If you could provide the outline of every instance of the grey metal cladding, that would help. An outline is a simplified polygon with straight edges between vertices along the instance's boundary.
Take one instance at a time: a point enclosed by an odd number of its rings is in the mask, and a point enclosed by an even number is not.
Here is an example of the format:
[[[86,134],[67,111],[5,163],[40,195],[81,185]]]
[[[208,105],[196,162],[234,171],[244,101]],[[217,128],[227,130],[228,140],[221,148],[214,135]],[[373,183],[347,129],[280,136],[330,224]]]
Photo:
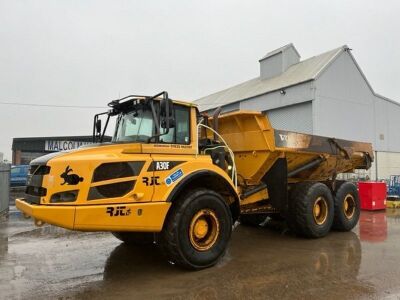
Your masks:
[[[271,110],[264,112],[268,117],[270,121],[273,128],[303,133],[313,134],[313,132],[312,101],[303,103],[289,106]]]
[[[9,200],[10,180],[10,175],[11,165],[9,164],[1,163],[0,161],[0,216],[3,212],[7,212],[9,207]]]

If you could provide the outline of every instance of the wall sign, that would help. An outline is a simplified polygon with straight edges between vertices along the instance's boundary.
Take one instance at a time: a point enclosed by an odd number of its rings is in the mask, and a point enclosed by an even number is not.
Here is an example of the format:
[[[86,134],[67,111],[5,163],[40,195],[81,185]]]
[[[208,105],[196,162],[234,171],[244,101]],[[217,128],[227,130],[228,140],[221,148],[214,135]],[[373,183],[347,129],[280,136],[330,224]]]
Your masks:
[[[49,151],[54,152],[70,150],[79,148],[81,146],[85,145],[92,144],[92,142],[78,141],[62,141],[50,140],[46,140],[45,143],[45,151]]]

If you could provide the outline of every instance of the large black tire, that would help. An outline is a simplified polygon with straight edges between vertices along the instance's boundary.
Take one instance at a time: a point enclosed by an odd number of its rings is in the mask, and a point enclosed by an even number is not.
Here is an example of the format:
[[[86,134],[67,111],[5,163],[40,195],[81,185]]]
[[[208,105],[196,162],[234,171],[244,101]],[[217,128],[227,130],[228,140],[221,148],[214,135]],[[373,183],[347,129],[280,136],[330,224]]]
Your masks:
[[[190,269],[203,269],[214,265],[225,253],[232,231],[232,218],[229,206],[219,194],[211,190],[205,189],[197,189],[185,194],[174,202],[160,235],[159,243],[162,250],[170,261],[182,267]]]
[[[257,227],[264,223],[267,217],[265,214],[241,214],[239,218],[240,224],[246,226]]]
[[[303,183],[299,183],[292,189],[289,204],[289,209],[287,221],[290,230],[298,235],[309,238],[319,238],[327,235],[329,232],[332,226],[334,215],[334,207],[333,198],[330,189],[325,184],[312,182],[305,182]]]
[[[353,229],[357,224],[359,220],[360,214],[360,206],[359,197],[358,193],[357,188],[353,183],[349,182],[343,182],[339,187],[335,193],[334,200],[334,214],[333,229],[340,231],[349,231]]]
[[[134,232],[111,232],[116,238],[120,240],[129,245],[139,246],[150,245],[154,243],[154,233]]]

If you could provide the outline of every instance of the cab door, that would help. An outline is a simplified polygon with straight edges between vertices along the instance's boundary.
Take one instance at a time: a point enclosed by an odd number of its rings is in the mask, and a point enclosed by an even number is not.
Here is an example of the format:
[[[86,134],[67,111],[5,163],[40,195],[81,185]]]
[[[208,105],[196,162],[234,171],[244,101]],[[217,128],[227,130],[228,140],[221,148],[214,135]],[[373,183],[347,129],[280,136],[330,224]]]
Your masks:
[[[196,111],[194,107],[176,104],[174,104],[174,114],[175,126],[169,129],[168,133],[161,136],[157,143],[145,145],[154,149],[150,151],[153,161],[152,166],[154,182],[154,190],[153,201],[164,201],[169,191],[188,173],[187,162],[195,158],[197,151],[197,137],[194,133],[196,130]],[[160,128],[161,133],[164,129]]]

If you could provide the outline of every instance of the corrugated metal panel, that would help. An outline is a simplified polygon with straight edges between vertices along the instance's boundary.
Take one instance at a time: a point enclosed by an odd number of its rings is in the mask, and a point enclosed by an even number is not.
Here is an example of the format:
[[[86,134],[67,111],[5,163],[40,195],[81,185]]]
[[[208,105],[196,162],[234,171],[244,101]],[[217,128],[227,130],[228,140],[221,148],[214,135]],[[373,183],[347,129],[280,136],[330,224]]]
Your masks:
[[[0,163],[0,215],[3,213],[8,211],[9,203],[9,198],[10,178],[10,165],[8,164]]]
[[[246,99],[247,99],[286,87],[294,85],[314,79],[335,57],[343,51],[345,46],[344,46],[316,56],[315,56],[291,66],[285,72],[278,76],[263,80],[258,77],[224,90],[199,99],[193,102],[199,106],[200,111],[208,110],[220,106]]]
[[[270,121],[273,128],[304,133],[312,134],[313,132],[312,106],[312,101],[281,108],[276,109],[264,112],[268,117]]]

